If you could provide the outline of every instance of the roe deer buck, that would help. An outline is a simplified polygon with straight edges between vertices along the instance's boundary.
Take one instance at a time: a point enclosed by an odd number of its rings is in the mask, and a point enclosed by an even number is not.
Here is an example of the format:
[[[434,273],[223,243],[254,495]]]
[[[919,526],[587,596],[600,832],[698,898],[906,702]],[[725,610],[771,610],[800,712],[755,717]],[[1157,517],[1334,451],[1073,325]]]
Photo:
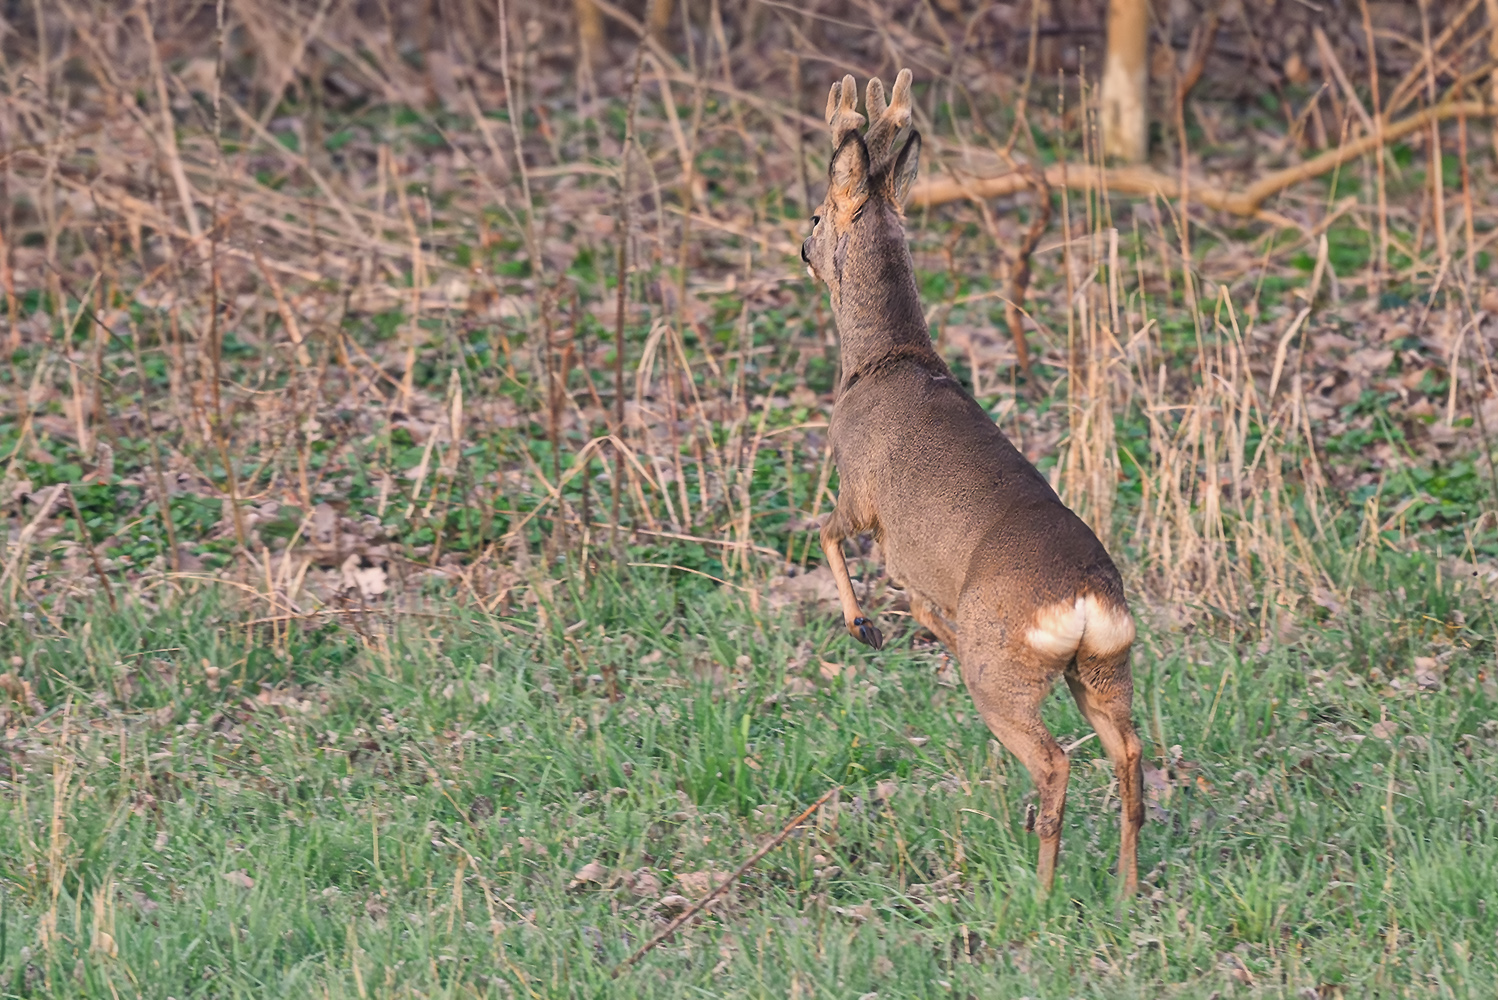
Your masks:
[[[888,105],[879,79],[869,80],[865,102],[871,121],[865,136],[852,76],[832,85],[826,110],[835,149],[829,168],[829,188],[801,252],[811,274],[828,286],[841,343],[842,375],[829,434],[840,479],[836,504],[821,530],[821,542],[835,580],[848,633],[861,642],[881,649],[884,637],[858,605],[841,548],[844,538],[871,531],[881,543],[888,573],[907,590],[914,617],[956,653],[963,679],[990,731],[1027,767],[1039,791],[1039,885],[1048,892],[1054,879],[1069,772],[1069,761],[1041,720],[1040,704],[1061,675],[1114,765],[1123,810],[1119,870],[1125,891],[1137,890],[1137,838],[1143,820],[1141,746],[1132,724],[1129,652],[1136,633],[1118,572],[1101,543],[954,378],[931,344],[904,232],[902,205],[917,171],[921,140],[914,130],[897,150],[895,141],[911,120],[909,69],[900,71]]]

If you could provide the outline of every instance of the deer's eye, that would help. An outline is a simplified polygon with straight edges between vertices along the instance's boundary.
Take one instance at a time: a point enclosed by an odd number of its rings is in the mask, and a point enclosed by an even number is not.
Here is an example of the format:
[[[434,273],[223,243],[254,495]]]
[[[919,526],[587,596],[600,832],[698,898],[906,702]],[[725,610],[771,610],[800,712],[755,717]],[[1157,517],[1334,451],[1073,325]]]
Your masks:
[[[817,215],[811,216],[811,224],[814,231],[821,220],[821,216]]]

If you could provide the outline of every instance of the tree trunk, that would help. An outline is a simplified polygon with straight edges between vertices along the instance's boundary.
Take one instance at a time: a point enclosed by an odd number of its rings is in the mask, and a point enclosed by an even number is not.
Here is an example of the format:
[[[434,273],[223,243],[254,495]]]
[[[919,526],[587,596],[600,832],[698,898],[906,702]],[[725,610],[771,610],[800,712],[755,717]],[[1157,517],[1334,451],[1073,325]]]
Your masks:
[[[1149,11],[1147,0],[1109,0],[1106,58],[1101,92],[1103,137],[1105,154],[1130,162],[1143,162],[1148,153],[1148,33]]]
[[[591,0],[574,0],[574,7],[577,24],[579,42],[583,58],[591,59],[601,54],[604,43],[604,32],[601,13]]]
[[[659,38],[667,32],[671,25],[673,10],[672,0],[654,0],[654,3],[646,3],[649,10],[649,22],[648,27],[650,34],[654,37]]]
[[[1486,7],[1491,35],[1489,45],[1489,53],[1491,58],[1498,62],[1498,0],[1487,0]],[[1498,68],[1492,73],[1492,97],[1494,102],[1498,104]],[[1495,155],[1498,158],[1498,127],[1494,127],[1492,139]]]

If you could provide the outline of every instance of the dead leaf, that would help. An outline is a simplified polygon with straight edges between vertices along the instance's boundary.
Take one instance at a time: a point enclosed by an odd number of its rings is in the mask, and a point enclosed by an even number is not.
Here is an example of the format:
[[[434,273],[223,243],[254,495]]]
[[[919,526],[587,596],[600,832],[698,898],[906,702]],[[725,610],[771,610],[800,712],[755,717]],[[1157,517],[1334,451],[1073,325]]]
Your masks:
[[[608,878],[608,870],[596,861],[591,861],[578,870],[569,884],[569,889],[576,889],[588,883],[602,883]]]
[[[366,600],[382,595],[388,590],[388,574],[384,564],[376,562],[367,555],[352,554],[343,563],[340,570],[342,587],[346,590],[356,590]]]
[[[1415,669],[1414,676],[1415,682],[1421,689],[1431,691],[1438,690],[1441,685],[1440,665],[1434,657],[1414,657],[1414,664]]]
[[[961,678],[959,672],[956,668],[952,657],[942,654],[935,679],[940,686],[948,688],[957,688],[961,683]]]
[[[623,882],[624,886],[629,892],[638,897],[654,897],[661,894],[663,887],[661,880],[650,870],[646,868],[640,868],[625,876]]]
[[[27,711],[34,713],[40,710],[42,706],[39,700],[35,695],[29,681],[19,677],[13,672],[0,673],[0,692]]]
[[[1220,957],[1220,966],[1232,979],[1240,984],[1250,987],[1254,985],[1254,977],[1238,956],[1230,952],[1225,952]]]
[[[249,875],[245,869],[240,869],[233,871],[224,873],[224,878],[232,884],[248,890],[255,886],[255,880]]]
[[[855,924],[863,924],[874,918],[874,909],[872,903],[867,901],[852,907],[831,906],[830,910],[833,914],[849,920]]]
[[[93,933],[92,950],[97,953],[112,957],[117,957],[119,952],[118,944],[111,934],[101,929],[95,929]]]
[[[699,898],[706,895],[729,878],[730,873],[723,871],[699,871],[701,872],[684,873],[677,876],[677,882],[683,893],[694,898]]]
[[[1373,737],[1386,740],[1392,739],[1398,730],[1397,724],[1391,720],[1385,720],[1374,724],[1370,728],[1370,733]]]
[[[656,905],[661,912],[672,914],[678,914],[686,910],[691,904],[690,900],[679,894],[673,894],[664,895]]]
[[[768,603],[774,608],[794,604],[819,605],[833,607],[840,603],[836,584],[829,568],[825,566],[819,566],[813,570],[794,576],[777,576],[770,580],[767,590]],[[862,591],[859,583],[854,581],[855,592]]]
[[[1313,602],[1326,610],[1334,617],[1340,616],[1343,611],[1343,604],[1334,592],[1322,587],[1315,587],[1312,593]]]
[[[1380,375],[1386,371],[1393,360],[1394,352],[1388,349],[1364,348],[1355,351],[1347,357],[1343,363],[1344,370],[1366,379],[1371,376]]]

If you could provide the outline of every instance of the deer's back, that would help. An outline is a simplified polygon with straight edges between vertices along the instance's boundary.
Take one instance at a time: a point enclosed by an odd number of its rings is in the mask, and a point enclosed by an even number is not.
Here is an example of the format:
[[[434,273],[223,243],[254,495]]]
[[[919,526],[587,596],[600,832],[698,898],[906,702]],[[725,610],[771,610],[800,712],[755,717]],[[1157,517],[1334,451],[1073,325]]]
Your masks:
[[[1059,498],[1044,478],[951,376],[917,361],[903,361],[856,381],[838,401],[831,428],[842,493],[851,490],[862,528],[874,530],[880,538],[891,577],[952,610],[967,580],[978,573],[1034,605],[1072,597],[1084,591],[1123,600],[1117,571],[1094,533]]]

